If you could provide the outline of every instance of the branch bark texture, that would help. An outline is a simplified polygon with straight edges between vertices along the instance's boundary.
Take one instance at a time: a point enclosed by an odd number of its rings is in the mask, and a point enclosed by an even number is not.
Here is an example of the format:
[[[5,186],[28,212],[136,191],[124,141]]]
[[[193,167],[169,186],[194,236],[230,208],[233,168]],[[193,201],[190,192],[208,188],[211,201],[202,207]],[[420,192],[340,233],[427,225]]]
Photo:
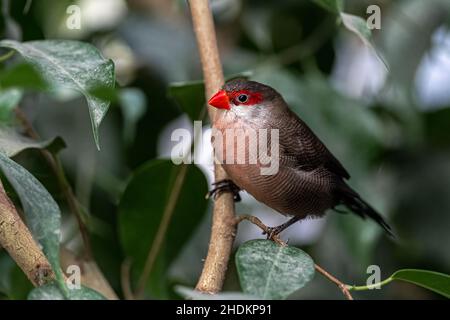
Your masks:
[[[34,286],[40,286],[52,280],[55,276],[49,262],[41,250],[38,244],[33,238],[31,233],[20,217],[11,201],[6,193],[0,180],[0,243],[25,274]]]

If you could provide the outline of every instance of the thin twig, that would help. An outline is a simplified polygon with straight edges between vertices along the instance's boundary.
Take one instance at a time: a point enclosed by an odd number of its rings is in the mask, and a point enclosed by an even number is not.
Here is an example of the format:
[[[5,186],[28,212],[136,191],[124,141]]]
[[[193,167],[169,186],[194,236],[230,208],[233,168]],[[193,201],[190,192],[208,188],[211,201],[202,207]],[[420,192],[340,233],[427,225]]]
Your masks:
[[[147,283],[149,277],[161,247],[174,211],[187,173],[187,165],[182,165],[179,172],[178,172],[166,206],[164,210],[163,215],[154,240],[147,256],[144,268],[138,282],[138,286],[134,295],[136,299],[140,299],[143,297]]]
[[[319,265],[315,264],[315,269],[324,276],[332,282],[335,283],[342,292],[347,299],[349,300],[353,300],[353,298],[348,289],[346,285],[336,278],[326,271],[321,267]]]
[[[131,287],[130,273],[131,271],[131,260],[127,258],[122,262],[121,267],[121,285],[123,294],[125,299],[128,300],[135,300]]]
[[[44,149],[39,150],[49,165],[56,177],[61,190],[72,214],[76,217],[83,242],[85,260],[93,260],[93,256],[88,231],[86,225],[83,220],[83,214],[81,206],[75,196],[66,176],[61,162],[58,156]],[[40,138],[37,132],[36,132],[26,116],[18,106],[15,110],[16,116],[21,123],[27,135],[34,140],[39,140]]]
[[[231,254],[236,231],[234,201],[232,193],[222,193],[217,198],[214,203],[212,229],[208,252],[200,278],[196,286],[197,290],[208,293],[217,293],[222,289],[228,264]],[[189,2],[193,25],[201,60],[202,67],[205,84],[205,96],[207,101],[223,84],[224,80],[223,73],[218,50],[212,14],[207,0],[190,0]],[[216,163],[215,166],[215,182],[229,178],[221,165]],[[208,107],[208,113],[214,127],[216,116],[216,111],[213,107]]]
[[[244,220],[246,220],[254,224],[264,231],[264,233],[269,234],[270,230],[269,229],[260,219],[255,216],[249,215],[240,215],[236,217],[236,224],[238,224]],[[273,235],[275,236],[272,236],[271,240],[278,244],[282,246],[287,246],[287,243],[281,240],[278,235]]]
[[[315,263],[315,269],[329,280],[337,285],[344,295],[348,300],[354,300],[349,291],[349,287],[336,278],[326,271],[321,267]],[[248,215],[240,215],[236,217],[236,224],[239,224],[241,221],[246,220],[254,224],[264,231],[265,233],[269,233],[269,227],[262,223],[260,219],[254,216]],[[280,239],[277,234],[270,239],[278,244],[284,246],[288,245]]]
[[[13,56],[15,52],[14,50],[10,50],[10,51],[1,56],[0,57],[0,63],[1,63]]]

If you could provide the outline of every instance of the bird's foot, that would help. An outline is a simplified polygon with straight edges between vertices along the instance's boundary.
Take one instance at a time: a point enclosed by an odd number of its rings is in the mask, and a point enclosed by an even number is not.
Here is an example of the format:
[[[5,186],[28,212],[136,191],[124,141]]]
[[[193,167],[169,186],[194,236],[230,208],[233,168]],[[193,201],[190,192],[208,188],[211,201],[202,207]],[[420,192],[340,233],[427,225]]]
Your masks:
[[[267,239],[270,240],[274,240],[274,237],[279,235],[280,233],[293,224],[301,219],[300,217],[296,216],[295,216],[291,218],[291,219],[284,223],[278,226],[274,227],[268,227],[267,229],[267,233],[265,230],[262,235],[267,234]]]
[[[214,188],[206,194],[206,199],[212,198],[216,199],[219,194],[223,192],[230,192],[233,194],[233,198],[235,202],[237,202],[241,201],[241,198],[239,193],[241,190],[232,180],[228,179],[224,179],[213,183]]]
[[[281,226],[272,227],[268,227],[267,229],[267,233],[266,231],[263,232],[263,236],[265,233],[267,236],[267,240],[274,240],[274,237],[279,235],[279,233],[280,233],[284,230],[283,225],[279,225]]]

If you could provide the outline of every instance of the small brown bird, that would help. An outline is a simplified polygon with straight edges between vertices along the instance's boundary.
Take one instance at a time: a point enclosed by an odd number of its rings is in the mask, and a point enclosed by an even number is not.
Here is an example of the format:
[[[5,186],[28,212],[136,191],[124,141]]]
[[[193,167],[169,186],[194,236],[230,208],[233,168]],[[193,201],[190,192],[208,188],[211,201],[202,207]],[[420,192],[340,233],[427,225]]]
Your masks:
[[[292,112],[280,94],[272,88],[258,82],[236,79],[228,82],[207,102],[212,106],[223,110],[214,123],[214,127],[226,137],[229,130],[240,130],[241,133],[263,129],[278,129],[279,139],[279,169],[275,174],[261,175],[261,163],[248,161],[252,157],[248,144],[238,145],[233,141],[236,154],[242,151],[246,154],[245,163],[223,163],[223,167],[231,179],[217,182],[209,195],[215,195],[220,192],[229,191],[234,193],[236,201],[240,201],[239,190],[245,190],[256,199],[284,215],[293,217],[281,226],[270,228],[269,239],[297,221],[310,216],[322,216],[327,209],[332,209],[339,205],[343,205],[362,218],[369,217],[379,224],[392,237],[391,229],[384,219],[345,182],[350,176],[348,172],[304,122],[296,114]],[[223,148],[227,149],[227,144],[223,140]]]

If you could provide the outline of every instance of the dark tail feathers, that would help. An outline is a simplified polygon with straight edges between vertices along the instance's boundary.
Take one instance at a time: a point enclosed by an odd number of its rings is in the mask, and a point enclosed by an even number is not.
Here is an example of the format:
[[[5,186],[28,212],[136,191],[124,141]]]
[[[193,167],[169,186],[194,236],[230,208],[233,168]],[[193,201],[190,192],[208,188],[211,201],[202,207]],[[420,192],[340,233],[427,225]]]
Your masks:
[[[343,204],[349,208],[352,212],[358,215],[364,219],[368,217],[378,223],[386,232],[390,236],[394,238],[395,237],[390,227],[381,215],[377,212],[354,191],[349,187],[345,184],[345,188],[341,189],[338,194],[339,203]]]

